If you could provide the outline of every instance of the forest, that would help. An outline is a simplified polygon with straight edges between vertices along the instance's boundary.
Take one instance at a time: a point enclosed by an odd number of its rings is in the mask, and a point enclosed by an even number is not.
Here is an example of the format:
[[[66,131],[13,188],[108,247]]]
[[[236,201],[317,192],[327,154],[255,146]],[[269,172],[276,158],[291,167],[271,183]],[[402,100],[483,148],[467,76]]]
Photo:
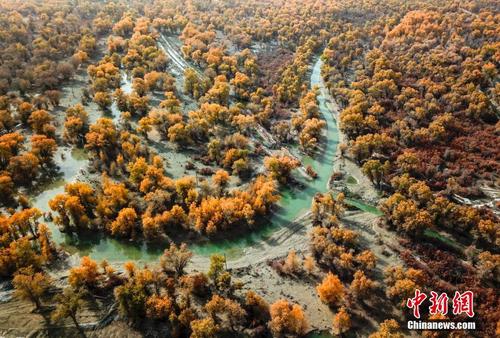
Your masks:
[[[335,0],[46,0],[2,0],[0,8],[0,336],[73,337],[311,337],[499,337],[500,333],[500,6],[496,0]],[[431,322],[475,322],[475,330],[411,330],[406,324],[415,320]],[[473,314],[455,311],[459,294],[473,294]],[[440,294],[447,295],[441,312],[428,305]],[[416,316],[418,291],[428,295]]]

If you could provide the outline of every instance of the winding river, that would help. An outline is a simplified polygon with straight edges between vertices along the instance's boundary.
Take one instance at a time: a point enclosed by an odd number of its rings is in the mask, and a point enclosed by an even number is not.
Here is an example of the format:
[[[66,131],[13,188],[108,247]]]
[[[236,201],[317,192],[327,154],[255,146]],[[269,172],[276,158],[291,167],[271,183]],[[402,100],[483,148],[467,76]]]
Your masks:
[[[334,116],[335,112],[329,107],[329,100],[333,100],[324,85],[321,75],[322,60],[318,59],[313,67],[310,81],[312,86],[317,85],[320,89],[318,97],[320,111],[327,124],[325,140],[321,154],[314,158],[304,155],[301,159],[304,166],[311,165],[318,174],[318,178],[314,180],[308,180],[300,175],[296,175],[306,188],[298,189],[287,188],[282,190],[280,202],[276,211],[268,222],[248,234],[225,240],[191,245],[191,249],[195,254],[193,261],[201,263],[207,260],[209,255],[216,253],[224,253],[227,257],[229,262],[241,261],[250,263],[258,257],[265,258],[265,252],[271,252],[284,254],[291,248],[307,244],[304,222],[294,220],[306,217],[311,204],[312,198],[317,192],[326,192],[328,181],[332,173],[339,136],[336,120]],[[54,240],[71,253],[75,253],[81,256],[88,255],[97,260],[105,259],[111,262],[121,262],[129,260],[148,262],[156,260],[164,248],[141,244],[135,241],[124,241],[97,234],[76,236],[61,233],[53,223],[49,222]],[[62,176],[33,199],[34,206],[43,211],[49,211],[48,202],[53,196],[64,191],[64,184],[78,179],[81,172],[86,167],[87,161],[85,153],[63,148],[56,155],[56,162],[61,168]],[[348,201],[348,203],[367,211],[371,211],[369,206],[357,201]],[[130,82],[124,79],[124,86],[130,86]],[[293,236],[294,241],[290,240]]]

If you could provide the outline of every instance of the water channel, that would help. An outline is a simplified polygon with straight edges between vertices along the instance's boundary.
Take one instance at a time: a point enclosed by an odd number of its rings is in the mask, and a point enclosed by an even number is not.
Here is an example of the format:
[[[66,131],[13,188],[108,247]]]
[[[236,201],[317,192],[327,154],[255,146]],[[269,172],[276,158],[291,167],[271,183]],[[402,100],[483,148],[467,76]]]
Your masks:
[[[302,182],[305,188],[281,188],[281,198],[276,211],[262,226],[236,238],[190,245],[190,249],[197,255],[207,256],[216,253],[225,253],[229,258],[238,256],[243,254],[245,248],[266,240],[278,229],[304,214],[309,210],[313,196],[318,192],[327,192],[327,183],[332,173],[334,160],[339,138],[339,134],[334,114],[327,106],[328,100],[333,100],[326,89],[321,76],[321,69],[322,61],[318,60],[314,65],[311,75],[311,86],[317,85],[320,89],[318,97],[319,106],[323,119],[327,122],[326,137],[321,154],[314,158],[305,156],[301,159],[304,165],[311,165],[318,174],[318,178],[314,180],[308,180],[300,175],[295,177]],[[81,256],[88,255],[97,260],[105,259],[111,262],[121,262],[129,260],[148,262],[156,260],[164,248],[149,245],[135,241],[127,241],[115,239],[103,234],[81,235],[72,235],[61,233],[54,223],[48,222],[54,240],[71,253],[77,253]],[[58,154],[56,161],[63,175],[54,184],[50,185],[42,192],[33,198],[34,206],[45,212],[50,210],[47,202],[57,194],[63,192],[65,183],[75,181],[88,162],[84,152],[63,148]],[[371,212],[377,212],[376,208],[354,200],[349,200],[348,203],[360,209]],[[123,79],[125,90],[129,91],[130,81]],[[115,123],[119,116],[114,116]]]

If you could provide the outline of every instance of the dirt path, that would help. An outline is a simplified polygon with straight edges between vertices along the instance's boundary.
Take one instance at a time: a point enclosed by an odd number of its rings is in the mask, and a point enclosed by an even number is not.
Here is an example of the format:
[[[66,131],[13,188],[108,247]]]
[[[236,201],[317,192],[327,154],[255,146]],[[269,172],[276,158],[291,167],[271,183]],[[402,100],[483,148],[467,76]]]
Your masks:
[[[234,258],[228,258],[228,268],[235,269],[242,268],[286,255],[292,249],[299,251],[304,251],[308,248],[307,234],[311,226],[310,217],[310,213],[306,213],[292,222],[274,232],[269,238],[265,239],[258,243],[244,248],[241,256]],[[194,255],[188,269],[199,271],[205,271],[208,267],[210,263],[210,257],[201,255]]]
[[[197,68],[191,66],[185,59],[178,50],[173,41],[171,37],[166,37],[162,34],[160,34],[160,40],[159,45],[168,56],[180,73],[183,74],[186,69],[189,68],[193,69],[199,76],[204,77],[206,76]]]

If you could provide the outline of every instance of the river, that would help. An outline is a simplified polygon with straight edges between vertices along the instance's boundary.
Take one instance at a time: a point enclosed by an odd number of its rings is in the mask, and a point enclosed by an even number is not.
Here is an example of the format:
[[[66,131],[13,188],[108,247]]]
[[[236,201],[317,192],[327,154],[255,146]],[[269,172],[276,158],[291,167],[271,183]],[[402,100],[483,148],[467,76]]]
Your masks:
[[[338,128],[333,111],[327,107],[328,100],[333,100],[324,85],[321,75],[321,69],[322,61],[318,59],[312,69],[310,81],[312,86],[317,85],[320,89],[318,97],[319,107],[323,118],[326,122],[326,132],[321,153],[315,157],[303,156],[301,160],[304,166],[311,165],[318,174],[318,178],[314,180],[308,180],[300,175],[296,175],[297,179],[303,183],[304,188],[286,188],[281,190],[281,199],[275,212],[269,221],[243,235],[230,239],[190,245],[190,249],[199,257],[198,262],[205,261],[208,256],[215,253],[225,253],[229,261],[241,259],[250,254],[264,257],[265,248],[276,253],[285,254],[289,248],[293,248],[298,245],[302,246],[307,243],[304,222],[292,222],[298,218],[306,215],[310,207],[313,196],[318,192],[325,192],[332,170],[339,138]],[[135,241],[127,241],[115,239],[105,235],[70,235],[62,233],[52,222],[48,222],[53,235],[53,239],[70,253],[76,253],[81,256],[88,255],[97,260],[105,259],[111,262],[121,262],[129,260],[148,262],[156,260],[164,248],[139,243]],[[49,211],[48,200],[64,190],[64,183],[77,180],[81,170],[86,167],[88,162],[84,153],[65,148],[58,152],[56,162],[61,167],[62,177],[52,185],[48,186],[43,192],[33,198],[34,206],[43,211]],[[357,201],[347,201],[357,207],[371,212],[370,206]],[[130,82],[123,78],[123,85],[128,92]],[[113,110],[114,120],[118,118],[117,113]],[[60,152],[65,152],[64,160],[60,156]],[[294,241],[289,240],[292,235],[296,237]]]
[[[208,255],[217,252],[226,252],[231,259],[231,255],[241,255],[247,247],[256,245],[260,246],[262,241],[275,241],[272,235],[279,229],[286,226],[302,215],[306,213],[310,208],[313,196],[318,192],[323,192],[327,191],[327,183],[332,173],[333,163],[338,143],[339,135],[336,121],[332,113],[326,106],[327,98],[324,91],[320,90],[318,97],[319,107],[323,118],[326,122],[326,136],[323,145],[322,152],[313,158],[309,156],[302,156],[301,161],[304,166],[311,165],[318,175],[317,179],[313,180],[309,180],[301,175],[295,175],[295,178],[303,184],[306,188],[286,188],[281,190],[281,199],[278,204],[278,207],[269,222],[250,234],[241,238],[207,243],[202,245],[198,245],[193,248],[195,252],[204,255]],[[324,85],[321,76],[321,69],[322,61],[318,60],[313,67],[310,80],[311,86],[319,85],[320,89]],[[306,237],[303,238],[307,242]]]

